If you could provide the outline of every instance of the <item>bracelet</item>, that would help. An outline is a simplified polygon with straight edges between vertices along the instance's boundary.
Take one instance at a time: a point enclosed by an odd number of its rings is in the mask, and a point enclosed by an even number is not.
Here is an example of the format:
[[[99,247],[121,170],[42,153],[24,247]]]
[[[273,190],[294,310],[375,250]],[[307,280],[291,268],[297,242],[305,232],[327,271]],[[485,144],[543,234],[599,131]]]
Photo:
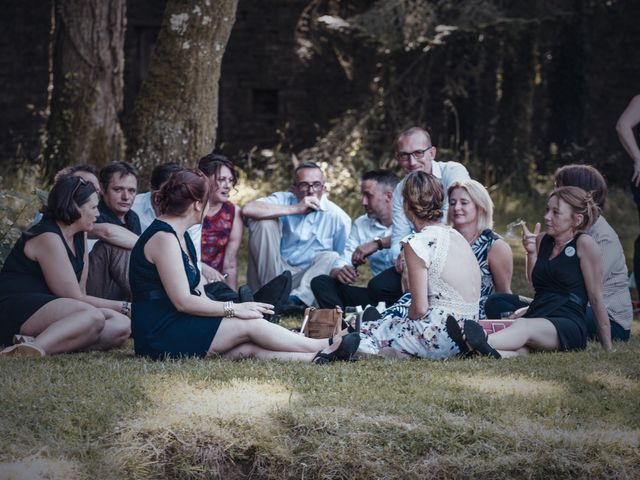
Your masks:
[[[120,312],[122,314],[127,316],[131,309],[129,303],[125,301],[123,301],[121,305]]]
[[[376,242],[378,250],[380,250],[384,249],[384,246],[381,238],[379,237],[375,237],[374,240],[374,242]]]
[[[235,316],[234,309],[234,305],[232,301],[228,301],[223,303],[223,305],[224,317],[228,318],[233,317]]]

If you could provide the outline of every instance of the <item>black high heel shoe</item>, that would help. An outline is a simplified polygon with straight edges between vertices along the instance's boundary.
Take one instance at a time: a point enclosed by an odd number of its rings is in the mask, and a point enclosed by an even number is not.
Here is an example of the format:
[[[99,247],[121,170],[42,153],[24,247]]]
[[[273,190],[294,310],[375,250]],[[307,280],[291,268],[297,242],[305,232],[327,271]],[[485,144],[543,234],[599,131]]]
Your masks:
[[[453,316],[449,315],[446,320],[445,326],[448,335],[458,347],[460,353],[457,355],[464,358],[471,356],[471,352],[465,342],[463,334],[457,321]]]
[[[474,350],[485,356],[489,356],[497,359],[501,358],[501,354],[488,343],[488,338],[483,328],[478,322],[470,320],[465,320],[464,325],[464,334],[468,342]]]
[[[360,334],[353,332],[355,333],[350,333],[341,337],[341,342],[337,349],[331,352],[325,353],[321,351],[318,352],[313,359],[312,362],[318,364],[325,364],[337,361],[355,361],[356,359],[355,354],[358,349],[360,341]],[[329,345],[333,345],[333,338],[329,338]]]

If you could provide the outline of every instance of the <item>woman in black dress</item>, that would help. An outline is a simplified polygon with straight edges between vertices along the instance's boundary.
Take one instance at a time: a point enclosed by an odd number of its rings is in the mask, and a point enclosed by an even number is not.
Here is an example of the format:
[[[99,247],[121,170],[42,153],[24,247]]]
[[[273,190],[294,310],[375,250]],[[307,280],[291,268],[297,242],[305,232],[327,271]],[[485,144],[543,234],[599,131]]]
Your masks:
[[[273,306],[265,303],[253,302],[236,303],[215,301],[202,294],[204,285],[198,268],[195,248],[186,230],[200,221],[207,210],[211,185],[207,177],[199,170],[183,170],[172,174],[156,194],[155,201],[160,214],[143,233],[132,251],[129,276],[133,298],[132,313],[133,335],[136,354],[158,359],[185,356],[207,357],[221,354],[230,358],[252,357],[266,359],[312,361],[319,363],[350,359],[357,349],[360,337],[355,333],[333,339],[310,339],[264,320],[263,315],[273,313]]]
[[[486,337],[481,326],[477,323],[465,322],[464,334],[468,347],[456,321],[447,321],[447,329],[462,350],[468,348],[497,358],[527,354],[533,351],[579,350],[586,348],[587,330],[585,315],[587,303],[591,303],[598,327],[598,337],[604,349],[611,350],[610,324],[602,298],[602,271],[599,247],[591,237],[582,233],[598,218],[599,209],[590,194],[579,188],[569,186],[555,189],[550,195],[544,220],[546,233],[539,234],[539,223],[533,233],[523,227],[523,241],[528,257],[538,256],[535,265],[527,264],[527,272],[535,289],[535,296],[525,315],[510,327]]]
[[[13,354],[40,356],[89,348],[106,349],[123,343],[130,334],[129,306],[127,302],[112,301],[86,295],[85,290],[87,271],[86,231],[91,229],[97,218],[98,195],[93,185],[80,177],[68,176],[58,180],[51,190],[42,220],[22,235],[8,256],[0,273],[0,309],[2,316],[0,323],[0,342],[4,345],[16,343],[0,352],[4,355]]]

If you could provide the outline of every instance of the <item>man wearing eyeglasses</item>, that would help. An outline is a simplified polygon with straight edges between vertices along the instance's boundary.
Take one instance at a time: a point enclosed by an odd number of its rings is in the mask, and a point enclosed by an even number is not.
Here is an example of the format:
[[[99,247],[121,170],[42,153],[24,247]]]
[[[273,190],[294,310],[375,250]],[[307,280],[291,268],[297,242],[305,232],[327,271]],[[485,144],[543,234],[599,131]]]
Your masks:
[[[447,217],[448,201],[446,194],[448,188],[453,182],[470,178],[468,171],[462,164],[453,161],[441,162],[435,160],[437,148],[432,145],[429,133],[420,127],[412,127],[400,133],[397,140],[395,157],[403,171],[407,174],[416,171],[423,171],[431,174],[442,181],[445,193],[442,221],[446,222]],[[391,254],[396,258],[396,266],[388,269],[373,278],[368,285],[369,295],[375,303],[383,301],[388,305],[392,304],[402,296],[401,278],[402,266],[400,260],[400,241],[405,237],[413,232],[413,226],[404,213],[402,190],[405,183],[403,179],[397,186],[393,195],[392,219],[393,219],[390,243]]]
[[[314,297],[310,287],[310,280],[321,274],[328,274],[336,258],[343,253],[351,226],[351,219],[343,210],[325,196],[325,177],[319,166],[312,162],[304,162],[294,170],[294,182],[290,192],[276,192],[267,197],[247,203],[242,209],[243,218],[248,219],[249,239],[249,256],[247,278],[250,288],[255,291],[285,270],[292,271],[292,284],[291,301],[298,304],[301,310],[305,305],[313,305]]]

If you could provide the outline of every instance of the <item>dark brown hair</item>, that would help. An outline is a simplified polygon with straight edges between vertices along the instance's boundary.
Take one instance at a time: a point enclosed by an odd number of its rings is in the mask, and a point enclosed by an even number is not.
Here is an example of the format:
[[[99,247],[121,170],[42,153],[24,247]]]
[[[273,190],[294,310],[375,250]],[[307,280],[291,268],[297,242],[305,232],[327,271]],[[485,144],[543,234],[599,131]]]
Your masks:
[[[183,169],[172,174],[168,179],[155,194],[153,199],[157,207],[160,214],[165,214],[177,216],[181,216],[186,212],[190,205],[197,201],[202,202],[204,206],[208,201],[210,190],[210,183],[206,175],[199,170]]]
[[[62,169],[57,172],[54,178],[54,183],[58,181],[62,178],[68,176],[72,176],[78,172],[85,172],[93,175],[97,177],[97,172],[96,168],[90,165],[86,164],[75,165],[66,167]]]
[[[417,171],[407,175],[402,191],[405,209],[412,214],[419,220],[429,222],[439,221],[442,217],[443,213],[444,191],[442,184],[439,179],[432,175],[422,171]]]
[[[115,161],[102,168],[99,174],[99,181],[102,186],[103,192],[107,190],[112,177],[117,173],[120,177],[124,177],[130,175],[134,176],[136,180],[136,184],[139,180],[139,171],[135,166],[129,163],[121,161]]]
[[[70,225],[82,216],[78,209],[83,205],[88,202],[92,194],[96,192],[95,186],[91,183],[78,176],[67,176],[61,178],[55,182],[48,196],[47,205],[43,208],[42,212],[45,217]]]
[[[232,185],[235,187],[237,183],[237,173],[233,164],[225,155],[211,153],[201,158],[198,163],[198,168],[208,177],[214,175],[216,179],[219,177],[220,171],[223,166],[227,167],[231,171],[233,178]]]
[[[608,190],[606,182],[603,176],[595,167],[588,165],[571,164],[559,168],[555,173],[555,187],[572,186],[578,187],[592,194],[594,200],[601,210],[605,208],[608,194]]]

